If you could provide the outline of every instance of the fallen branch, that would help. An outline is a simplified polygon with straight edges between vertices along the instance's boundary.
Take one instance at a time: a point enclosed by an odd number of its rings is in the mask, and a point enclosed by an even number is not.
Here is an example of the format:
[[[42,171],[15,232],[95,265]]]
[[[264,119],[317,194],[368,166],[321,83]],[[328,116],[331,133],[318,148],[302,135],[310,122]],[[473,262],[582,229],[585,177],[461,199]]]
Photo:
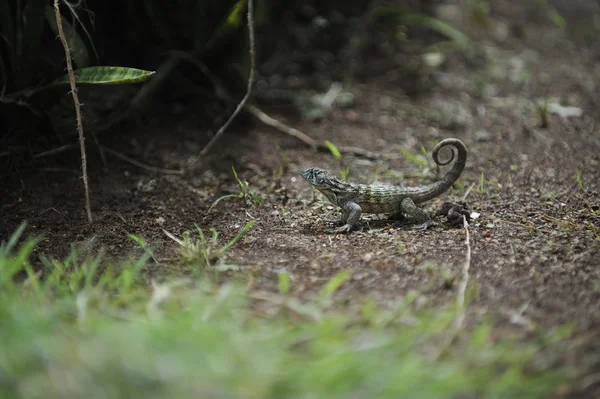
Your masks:
[[[87,163],[85,145],[85,138],[83,128],[81,113],[81,104],[79,100],[72,63],[71,54],[68,43],[66,39],[62,24],[62,19],[59,7],[59,0],[54,0],[55,15],[57,26],[57,31],[64,49],[67,68],[72,96],[75,109],[81,156],[83,180],[85,193],[85,205],[88,221],[91,225],[93,221],[91,210],[90,202],[88,178],[87,171]]]
[[[46,157],[55,155],[71,149],[76,148],[76,146],[72,144],[67,144],[62,146],[45,151],[35,154],[31,157],[34,159],[38,159]]]
[[[180,169],[170,169],[157,167],[145,164],[117,151],[113,150],[98,143],[97,145],[101,155],[105,152],[110,154],[120,159],[146,170],[153,172],[171,175],[183,175],[184,171]],[[67,144],[50,150],[38,153],[33,155],[32,159],[38,159],[55,155],[75,148],[75,146],[71,144]]]
[[[531,230],[542,232],[548,234],[552,234],[555,232],[532,226],[527,225],[522,223],[515,222],[503,219],[493,216],[488,216],[489,219],[492,220],[511,225],[520,227]]]
[[[465,261],[461,273],[461,279],[458,287],[458,291],[456,301],[458,312],[457,316],[454,322],[455,329],[460,330],[464,324],[465,314],[465,293],[469,278],[469,274],[471,259],[471,252],[469,226],[464,215],[463,216],[463,226],[466,234],[465,243],[467,251]]]
[[[468,188],[461,199],[461,202],[465,202],[466,200],[466,199],[474,187],[475,185],[475,183],[472,183]]]
[[[143,169],[153,172],[172,175],[183,175],[185,171],[177,169],[168,169],[156,167],[149,165],[143,163],[127,156],[109,148],[101,145],[99,146],[102,150],[120,159],[130,163]]]
[[[311,147],[318,148],[319,142],[302,132],[297,129],[288,126],[269,116],[257,107],[248,103],[243,109],[251,114],[267,125],[275,128],[280,131],[301,141],[307,145]]]
[[[470,236],[468,227],[469,225],[464,214],[463,216],[463,226],[466,234],[465,243],[467,251],[461,272],[461,278],[458,286],[458,290],[456,298],[457,315],[456,316],[453,323],[452,330],[447,334],[434,358],[437,360],[446,352],[458,336],[463,327],[466,315],[465,308],[465,301],[466,289],[469,279],[469,273],[471,261],[471,255]]]
[[[274,128],[285,134],[293,137],[299,140],[305,144],[317,150],[325,152],[329,152],[329,148],[323,143],[316,140],[297,129],[290,127],[271,117],[255,106],[250,104],[246,104],[243,109],[248,112],[265,124]],[[370,159],[376,159],[381,158],[379,154],[360,148],[355,147],[339,146],[338,149],[342,154],[351,154]]]

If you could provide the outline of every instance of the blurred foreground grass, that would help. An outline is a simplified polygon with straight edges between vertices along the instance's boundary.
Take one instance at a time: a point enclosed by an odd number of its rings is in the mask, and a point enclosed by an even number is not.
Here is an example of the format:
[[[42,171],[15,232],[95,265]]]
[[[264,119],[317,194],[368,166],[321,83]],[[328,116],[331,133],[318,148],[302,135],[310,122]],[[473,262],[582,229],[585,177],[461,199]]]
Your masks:
[[[217,285],[206,278],[169,280],[149,286],[142,281],[146,259],[139,259],[110,267],[100,266],[99,259],[78,259],[75,253],[63,261],[44,259],[45,271],[36,275],[29,261],[36,242],[29,238],[17,246],[21,228],[0,249],[0,397],[5,398],[297,398],[545,398],[565,381],[567,375],[550,366],[547,353],[560,343],[560,333],[538,333],[537,338],[526,343],[492,338],[491,321],[480,320],[475,328],[462,334],[447,350],[439,350],[456,314],[452,308],[415,310],[411,304],[417,295],[412,293],[400,299],[395,307],[378,309],[370,299],[359,300],[360,306],[345,307],[333,306],[334,293],[345,275],[334,277],[314,302],[301,302],[287,294],[288,281],[280,281],[281,294],[251,291],[233,283]]]

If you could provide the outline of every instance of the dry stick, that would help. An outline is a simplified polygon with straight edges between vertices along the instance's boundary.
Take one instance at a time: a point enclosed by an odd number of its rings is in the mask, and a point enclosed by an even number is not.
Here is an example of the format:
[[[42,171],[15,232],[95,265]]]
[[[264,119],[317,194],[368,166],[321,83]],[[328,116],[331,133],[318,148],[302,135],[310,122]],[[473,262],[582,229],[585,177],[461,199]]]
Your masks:
[[[111,149],[98,143],[98,147],[101,153],[107,152],[122,160],[123,160],[141,168],[150,171],[164,174],[177,175],[183,175],[184,171],[180,169],[170,169],[157,167],[145,164],[121,153]],[[38,159],[58,154],[65,151],[73,149],[75,146],[71,144],[67,144],[50,150],[39,153],[33,155],[32,159]]]
[[[82,163],[82,168],[85,196],[85,205],[89,224],[93,222],[90,203],[88,178],[87,171],[87,164],[85,146],[85,141],[81,113],[81,105],[79,101],[75,79],[72,65],[71,54],[68,43],[65,36],[62,24],[62,20],[59,7],[59,0],[54,0],[55,16],[57,24],[57,28],[60,39],[64,49],[69,79],[76,115]]]
[[[255,43],[254,32],[253,9],[253,0],[248,0],[247,5],[247,14],[249,38],[250,50],[249,48],[250,56],[250,68],[246,93],[229,118],[221,127],[208,143],[201,151],[199,155],[189,166],[192,166],[205,157],[207,153],[211,150],[214,145],[221,137],[226,129],[241,110],[249,99],[254,81],[255,69]]]
[[[463,226],[465,230],[466,237],[465,242],[467,250],[465,261],[462,268],[461,279],[459,284],[457,297],[456,302],[458,310],[458,314],[454,322],[454,326],[457,331],[462,328],[464,322],[465,316],[465,311],[464,307],[465,301],[465,293],[469,278],[469,272],[471,260],[471,255],[470,236],[468,226],[469,226],[464,215],[463,216]]]
[[[469,225],[464,215],[463,216],[463,225],[466,235],[465,242],[467,251],[464,264],[463,265],[461,273],[461,279],[458,286],[458,290],[456,298],[457,311],[457,315],[454,321],[452,330],[448,333],[440,346],[439,351],[435,354],[435,359],[440,358],[457,337],[463,326],[465,318],[465,294],[469,279],[469,273],[471,261],[471,255],[470,236],[468,227]]]
[[[248,104],[243,108],[257,118],[262,122],[269,126],[273,127],[301,141],[309,146],[317,148],[321,143],[302,132],[294,128],[288,126],[269,116],[254,105]]]
[[[58,154],[71,149],[75,148],[75,144],[67,144],[62,146],[45,151],[35,154],[31,157],[34,159],[38,159]]]
[[[244,109],[265,124],[299,140],[311,147],[315,148],[321,151],[329,151],[328,147],[323,143],[316,140],[297,129],[288,126],[266,114],[257,107],[250,104],[245,104]],[[341,153],[358,155],[359,156],[370,159],[377,159],[381,157],[373,152],[356,147],[341,146],[337,148]]]
[[[106,155],[102,148],[98,139],[97,135],[93,129],[91,132],[92,138],[94,142],[95,143],[104,166],[108,165],[107,164]]]
[[[475,183],[472,183],[468,188],[461,199],[462,202],[464,202],[474,187],[475,185]]]
[[[164,174],[175,175],[183,175],[184,171],[182,170],[161,168],[148,165],[136,160],[116,151],[104,146],[100,145],[100,148],[104,151],[116,157],[148,171],[156,172]]]
[[[526,225],[524,224],[503,219],[493,216],[488,216],[489,219],[503,223],[515,226],[521,227],[526,229],[533,230],[549,234],[553,234],[553,232],[548,230],[543,229],[532,226]]]

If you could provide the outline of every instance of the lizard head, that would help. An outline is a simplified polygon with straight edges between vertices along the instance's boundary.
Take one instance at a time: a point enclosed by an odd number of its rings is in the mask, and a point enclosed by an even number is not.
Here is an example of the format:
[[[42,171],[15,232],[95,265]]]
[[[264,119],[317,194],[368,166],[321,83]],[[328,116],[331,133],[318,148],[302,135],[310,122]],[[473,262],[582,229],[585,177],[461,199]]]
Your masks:
[[[350,192],[349,184],[341,180],[334,175],[328,172],[318,168],[308,168],[301,171],[301,176],[320,192],[327,197],[329,201],[335,204],[338,204],[338,199],[346,193]]]
[[[332,181],[336,180],[336,177],[328,172],[318,168],[308,168],[301,171],[301,176],[313,186],[318,189],[328,188]]]

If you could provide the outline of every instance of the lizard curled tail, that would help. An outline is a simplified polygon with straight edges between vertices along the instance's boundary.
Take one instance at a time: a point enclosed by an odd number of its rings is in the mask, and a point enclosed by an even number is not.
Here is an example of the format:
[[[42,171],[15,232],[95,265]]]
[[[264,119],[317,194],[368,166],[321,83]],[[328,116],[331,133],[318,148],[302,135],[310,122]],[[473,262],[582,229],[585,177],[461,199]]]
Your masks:
[[[452,146],[457,150],[458,154],[457,158],[450,171],[448,171],[442,179],[429,185],[425,186],[411,197],[415,203],[421,203],[436,197],[450,188],[453,184],[460,176],[465,166],[467,157],[467,150],[465,145],[461,140],[453,138],[449,138],[441,141],[435,146],[432,152],[432,157],[434,161],[438,166],[442,166],[450,164],[455,158],[456,155],[454,149],[451,150],[451,156],[449,160],[445,162],[440,162],[438,155],[440,150],[447,146]]]

